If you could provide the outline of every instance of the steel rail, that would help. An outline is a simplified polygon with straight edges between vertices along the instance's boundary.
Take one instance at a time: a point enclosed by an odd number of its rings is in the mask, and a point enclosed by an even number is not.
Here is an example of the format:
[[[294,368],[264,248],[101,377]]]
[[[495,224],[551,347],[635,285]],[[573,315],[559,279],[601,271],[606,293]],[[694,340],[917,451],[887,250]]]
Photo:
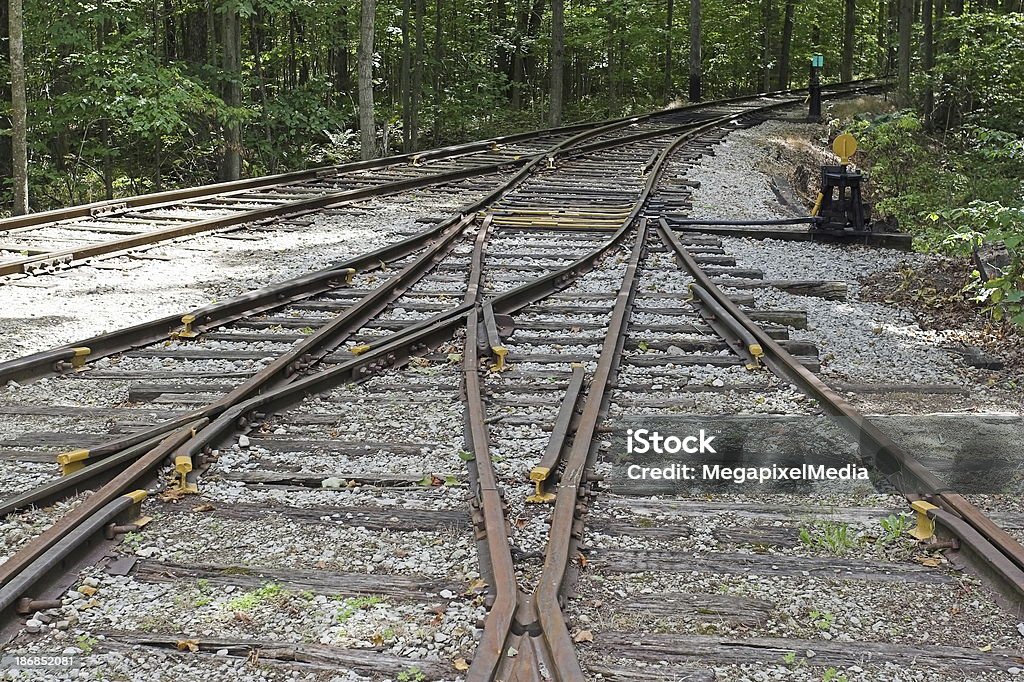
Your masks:
[[[863,458],[887,478],[911,503],[922,496],[952,515],[932,514],[940,523],[945,523],[953,534],[968,543],[968,539],[957,534],[960,524],[948,523],[951,516],[961,520],[978,534],[968,544],[973,553],[1001,579],[1003,587],[1024,599],[1024,547],[960,494],[952,490],[925,467],[922,463],[873,424],[850,403],[804,366],[761,328],[707,276],[663,218],[658,227],[663,240],[675,253],[681,264],[695,280],[734,321],[734,333],[751,335],[764,352],[763,362],[776,374],[819,402],[826,412],[838,418],[840,425],[856,438]]]

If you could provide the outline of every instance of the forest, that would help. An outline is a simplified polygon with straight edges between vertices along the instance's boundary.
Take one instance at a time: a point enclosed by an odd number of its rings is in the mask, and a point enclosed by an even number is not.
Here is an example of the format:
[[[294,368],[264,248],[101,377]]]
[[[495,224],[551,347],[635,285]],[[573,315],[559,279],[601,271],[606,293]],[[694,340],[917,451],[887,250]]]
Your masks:
[[[1002,238],[1015,256],[1013,272],[1019,274],[1024,198],[1024,13],[1023,0],[746,0],[602,0],[159,0],[0,0],[0,216],[407,151],[565,123],[620,116],[675,103],[806,85],[810,55],[824,54],[824,82],[894,76],[898,110],[853,121],[883,209],[916,233],[923,248],[957,251],[985,239]],[[1021,295],[1012,276],[1000,296],[1001,309],[1024,323]]]

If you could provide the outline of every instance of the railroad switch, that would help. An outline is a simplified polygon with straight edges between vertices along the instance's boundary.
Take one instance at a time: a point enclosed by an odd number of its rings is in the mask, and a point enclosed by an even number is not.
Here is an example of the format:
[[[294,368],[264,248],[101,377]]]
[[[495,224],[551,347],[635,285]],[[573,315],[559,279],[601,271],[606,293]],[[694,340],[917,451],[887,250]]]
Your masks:
[[[66,476],[79,470],[86,466],[85,462],[90,456],[90,451],[87,449],[78,449],[62,453],[57,455],[57,461],[61,468],[61,475]]]
[[[818,232],[836,234],[870,232],[872,228],[871,221],[871,206],[862,199],[861,188],[863,177],[860,171],[848,169],[849,159],[857,151],[857,144],[852,135],[844,134],[837,137],[833,144],[833,150],[840,159],[840,166],[828,165],[821,167],[821,187],[812,214],[816,219],[812,229]]]
[[[555,500],[557,496],[553,493],[543,491],[543,486],[550,474],[550,467],[538,466],[532,469],[530,473],[530,479],[535,485],[535,493],[526,498],[526,502],[531,503],[549,503]]]
[[[915,528],[909,531],[910,535],[920,541],[924,542],[934,537],[935,533],[935,520],[929,516],[929,512],[938,508],[937,506],[926,501],[922,500],[916,500],[911,503],[911,508],[915,511],[917,524]]]

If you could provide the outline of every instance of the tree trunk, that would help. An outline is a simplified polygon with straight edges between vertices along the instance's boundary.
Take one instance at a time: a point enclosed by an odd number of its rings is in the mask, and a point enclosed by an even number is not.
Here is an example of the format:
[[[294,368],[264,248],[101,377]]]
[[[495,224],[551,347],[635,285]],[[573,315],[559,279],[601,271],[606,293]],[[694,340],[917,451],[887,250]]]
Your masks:
[[[411,44],[409,32],[410,24],[411,0],[403,0],[401,20],[402,52],[400,70],[400,92],[402,115],[402,146],[403,152],[409,152],[411,148],[411,80]]]
[[[762,91],[769,91],[771,88],[771,67],[770,63],[771,59],[771,34],[772,12],[772,4],[771,0],[762,0],[762,28],[763,26],[761,52],[760,58],[762,73]]]
[[[876,36],[878,55],[878,75],[884,75],[888,73],[888,39],[889,35],[888,22],[888,4],[889,0],[878,0],[877,8],[876,27]]]
[[[358,58],[358,69],[359,113],[362,159],[371,159],[376,157],[375,140],[375,119],[373,92],[374,20],[375,18],[376,0],[361,0],[360,25],[360,38]]]
[[[934,102],[934,91],[932,81],[935,55],[934,48],[934,13],[933,0],[923,0],[922,12],[923,26],[922,46],[923,50],[922,61],[922,66],[927,80],[923,98],[923,109],[925,125],[927,129],[931,130],[933,126]]]
[[[856,11],[856,0],[845,0],[844,25],[840,77],[841,82],[848,82],[853,80],[854,51],[855,45]]]
[[[791,63],[792,41],[794,26],[794,20],[795,0],[786,0],[784,18],[782,41],[780,52],[778,83],[778,89],[784,90],[789,88],[791,73]]]
[[[442,114],[441,109],[443,101],[444,69],[444,40],[442,6],[442,0],[435,0],[434,73],[433,142],[435,146],[440,143],[441,133],[441,120]]]
[[[24,57],[23,32],[23,13],[22,0],[9,0],[9,47],[11,79],[12,127],[12,145],[13,215],[25,215],[28,211],[27,137],[26,75]]]
[[[11,170],[12,157],[10,129],[12,124],[9,116],[0,113],[0,173],[4,173],[0,182],[0,194],[6,190],[8,182],[6,175]],[[9,23],[8,0],[0,0],[0,72],[7,72],[9,68],[9,42],[8,37]],[[0,79],[0,101],[7,102],[11,101],[11,92],[7,79]]]
[[[227,80],[224,90],[224,101],[227,106],[236,109],[241,107],[241,30],[240,17],[237,9],[228,9],[223,13],[222,36],[223,45],[222,66]],[[232,113],[232,118],[224,126],[224,149],[221,172],[221,181],[231,181],[239,179],[241,175],[241,133],[240,124],[237,120],[237,113]]]
[[[415,57],[413,66],[412,79],[411,115],[410,126],[411,147],[413,151],[419,148],[419,111],[422,92],[424,50],[425,46],[424,37],[424,17],[426,9],[425,0],[416,0],[415,19]]]
[[[664,79],[663,89],[664,99],[666,103],[671,102],[674,96],[673,73],[673,46],[672,35],[674,20],[674,0],[667,0],[666,15],[665,56]]]
[[[564,0],[551,0],[551,52],[550,75],[549,108],[548,122],[550,127],[561,126],[562,110],[564,63]]]
[[[911,101],[910,80],[912,16],[914,0],[899,0],[899,20],[898,33],[899,37],[898,56],[898,96],[901,106],[908,106]]]
[[[701,46],[701,9],[700,0],[690,0],[690,35],[689,58],[689,101],[698,103],[702,97],[702,69]]]

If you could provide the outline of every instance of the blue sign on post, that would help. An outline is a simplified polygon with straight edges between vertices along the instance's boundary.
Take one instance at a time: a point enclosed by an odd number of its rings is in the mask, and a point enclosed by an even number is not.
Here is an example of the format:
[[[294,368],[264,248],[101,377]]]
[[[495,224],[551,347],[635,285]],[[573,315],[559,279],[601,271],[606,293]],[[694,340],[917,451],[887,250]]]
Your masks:
[[[824,59],[823,55],[819,54],[814,54],[816,55],[812,55],[811,63],[812,67],[819,68],[823,67],[824,63]]]

